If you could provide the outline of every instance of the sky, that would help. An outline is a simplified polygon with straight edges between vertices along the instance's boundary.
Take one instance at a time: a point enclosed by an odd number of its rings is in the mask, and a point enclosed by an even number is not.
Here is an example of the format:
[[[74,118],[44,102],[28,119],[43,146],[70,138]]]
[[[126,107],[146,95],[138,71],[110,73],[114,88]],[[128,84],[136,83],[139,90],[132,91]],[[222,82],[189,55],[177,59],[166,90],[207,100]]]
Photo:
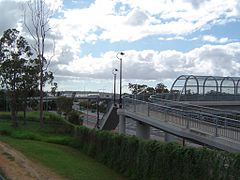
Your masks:
[[[54,72],[55,80],[58,84],[58,90],[98,91],[103,92],[112,92],[113,86],[113,76],[112,72],[115,68],[119,70],[120,62],[116,56],[120,52],[124,52],[124,56],[118,56],[122,61],[123,92],[127,92],[128,83],[132,83],[145,84],[152,87],[161,82],[170,88],[173,82],[178,76],[184,75],[240,76],[240,0],[45,0],[53,14],[49,21],[49,26],[52,28],[47,37],[46,56],[53,57],[51,61],[50,70]],[[26,0],[0,0],[0,35],[9,28],[16,28],[22,32],[26,37],[30,37],[23,24],[23,9],[26,4]],[[117,88],[119,92],[119,73],[117,73]]]

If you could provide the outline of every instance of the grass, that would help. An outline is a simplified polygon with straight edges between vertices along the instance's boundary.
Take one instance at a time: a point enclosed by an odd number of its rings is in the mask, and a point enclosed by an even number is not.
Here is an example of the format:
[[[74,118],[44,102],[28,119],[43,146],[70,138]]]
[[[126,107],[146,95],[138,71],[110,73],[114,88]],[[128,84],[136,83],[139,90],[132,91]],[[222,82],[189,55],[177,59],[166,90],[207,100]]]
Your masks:
[[[19,127],[15,128],[11,126],[10,117],[10,113],[0,112],[0,141],[3,141],[9,144],[14,148],[20,151],[35,162],[38,162],[44,166],[65,177],[68,179],[94,180],[117,179],[124,179],[120,175],[110,169],[102,164],[85,155],[78,150],[64,145],[68,145],[74,138],[68,133],[66,134],[63,127],[67,127],[67,124],[63,126],[55,124],[45,124],[43,128],[41,128],[39,122],[37,122],[38,118],[38,112],[32,112],[27,114],[27,124],[23,126],[21,122]],[[45,117],[46,117],[46,121],[52,121],[56,122],[61,121],[63,122],[58,115],[47,113]],[[21,114],[19,114],[19,118],[21,121]]]
[[[43,142],[28,140],[16,139],[4,136],[0,136],[0,140],[10,145],[14,148],[18,150],[31,159],[36,162],[38,162],[42,165],[50,169],[68,179],[77,180],[81,179],[82,180],[103,180],[110,179],[118,180],[125,179],[115,172],[111,170],[107,167],[97,162],[91,158],[85,155],[79,151],[73,148],[61,145],[54,144]]]
[[[71,135],[71,129],[69,129],[70,126],[58,115],[53,113],[45,112],[45,122],[46,122],[43,127],[40,126],[39,121],[39,113],[37,112],[28,112],[27,115],[27,120],[25,125],[23,125],[23,118],[22,113],[18,113],[19,123],[19,127],[15,128],[11,126],[10,116],[10,112],[0,112],[0,135],[5,135],[13,137],[13,138],[26,139],[36,140],[50,142],[58,141],[61,139],[66,142],[67,141],[72,138]]]

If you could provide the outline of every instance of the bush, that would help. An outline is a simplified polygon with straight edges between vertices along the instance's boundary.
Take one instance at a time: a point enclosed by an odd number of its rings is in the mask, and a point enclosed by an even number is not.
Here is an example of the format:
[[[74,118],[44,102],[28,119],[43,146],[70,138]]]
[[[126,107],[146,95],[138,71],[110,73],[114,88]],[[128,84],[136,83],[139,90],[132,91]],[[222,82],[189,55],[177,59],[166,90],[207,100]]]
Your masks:
[[[71,111],[68,115],[68,121],[73,124],[78,125],[82,125],[83,123],[83,121],[80,117],[80,113],[76,111]]]
[[[134,136],[125,136],[110,132],[91,130],[84,127],[76,127],[76,139],[69,144],[74,147],[79,149],[94,158],[119,172],[132,179],[140,180],[143,179],[162,179],[191,180],[193,179],[197,180],[206,179],[212,180],[219,179],[238,179],[240,176],[240,155],[203,148],[184,147],[175,143],[167,143],[151,140],[145,140],[139,139]]]
[[[11,118],[10,112],[0,112],[0,119],[3,120],[10,120]]]
[[[23,139],[34,140],[41,140],[41,137],[37,134],[33,132],[27,132],[15,131],[17,132],[13,132],[11,135],[11,137],[19,139]]]
[[[52,123],[59,124],[63,122],[63,119],[60,115],[52,113],[47,113],[46,116],[46,120],[45,118],[47,124],[48,123]]]

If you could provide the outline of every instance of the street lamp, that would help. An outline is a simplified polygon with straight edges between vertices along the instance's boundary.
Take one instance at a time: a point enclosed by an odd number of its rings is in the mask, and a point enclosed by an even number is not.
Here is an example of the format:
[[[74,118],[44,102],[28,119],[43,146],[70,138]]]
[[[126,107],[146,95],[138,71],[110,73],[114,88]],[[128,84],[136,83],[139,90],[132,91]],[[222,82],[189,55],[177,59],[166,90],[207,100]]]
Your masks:
[[[117,56],[122,55],[120,56],[126,55],[122,52],[118,52],[116,56],[120,61],[120,88],[119,86],[120,90],[119,104],[119,108],[122,108],[122,60],[121,56],[120,58]]]
[[[118,70],[119,69],[114,69],[113,68],[112,73],[114,77],[114,81],[113,84],[114,94],[113,98],[114,106],[116,106],[116,73]]]

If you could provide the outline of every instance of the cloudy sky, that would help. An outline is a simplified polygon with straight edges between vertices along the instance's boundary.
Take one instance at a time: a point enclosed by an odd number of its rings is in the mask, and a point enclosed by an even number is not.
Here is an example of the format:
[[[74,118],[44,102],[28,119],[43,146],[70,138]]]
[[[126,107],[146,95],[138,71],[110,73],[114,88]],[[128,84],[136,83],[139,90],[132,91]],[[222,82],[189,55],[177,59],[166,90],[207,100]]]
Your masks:
[[[119,69],[119,61],[116,57],[117,53],[122,51],[126,54],[123,57],[123,89],[126,90],[128,83],[138,83],[153,86],[160,82],[164,83],[169,87],[177,77],[183,74],[224,76],[240,76],[240,0],[47,0],[49,7],[56,12],[50,20],[51,32],[48,40],[49,46],[54,38],[55,46],[55,53],[50,68],[55,74],[55,79],[58,83],[59,90],[94,90],[99,91],[112,92],[112,69],[116,68]],[[23,8],[24,0],[0,0],[0,35],[5,30],[9,28],[17,28],[24,32],[24,28],[22,24],[23,16]],[[48,53],[51,53],[50,47]]]

